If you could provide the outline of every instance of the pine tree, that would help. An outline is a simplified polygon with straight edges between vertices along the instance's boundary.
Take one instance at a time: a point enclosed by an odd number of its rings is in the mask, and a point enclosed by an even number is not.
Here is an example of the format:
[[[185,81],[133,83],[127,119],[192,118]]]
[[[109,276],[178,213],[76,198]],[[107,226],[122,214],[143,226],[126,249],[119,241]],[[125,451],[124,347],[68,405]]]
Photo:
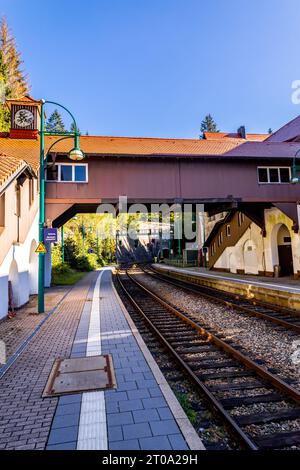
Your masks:
[[[62,118],[60,114],[56,108],[53,113],[50,116],[46,123],[45,130],[48,132],[66,132],[65,126]]]
[[[268,129],[268,134],[272,134],[273,132],[271,128]]]
[[[5,100],[10,97],[10,91],[7,85],[7,67],[4,61],[3,53],[0,49],[0,132],[5,132],[9,130],[10,113],[8,109],[5,105]]]
[[[14,42],[10,48],[9,55],[9,85],[12,91],[13,98],[19,98],[25,96],[29,90],[27,81],[21,69],[22,62],[20,58],[20,54],[17,52]]]
[[[7,22],[5,18],[2,18],[0,26],[0,49],[3,54],[3,59],[5,64],[7,68],[7,85],[10,90],[11,98],[19,98],[23,96],[29,92],[29,87],[28,83],[27,78],[24,74],[22,67],[23,62],[21,59],[21,54],[18,52],[15,39],[10,32]]]
[[[74,123],[75,122],[72,122],[70,127],[70,131],[74,133],[75,133],[76,129],[77,131],[78,132],[76,133],[81,134],[80,130],[77,126],[77,129]]]
[[[29,91],[28,82],[22,70],[22,61],[19,53],[17,49],[14,37],[11,35],[5,18],[3,18],[0,23],[0,131],[8,131],[9,129],[10,114],[5,105],[5,100],[9,98],[19,98],[25,95]]]
[[[201,123],[201,128],[200,128],[202,135],[199,137],[202,138],[204,137],[204,132],[219,132],[218,128],[217,130],[217,125],[212,116],[210,115],[212,114],[209,114],[205,116]]]

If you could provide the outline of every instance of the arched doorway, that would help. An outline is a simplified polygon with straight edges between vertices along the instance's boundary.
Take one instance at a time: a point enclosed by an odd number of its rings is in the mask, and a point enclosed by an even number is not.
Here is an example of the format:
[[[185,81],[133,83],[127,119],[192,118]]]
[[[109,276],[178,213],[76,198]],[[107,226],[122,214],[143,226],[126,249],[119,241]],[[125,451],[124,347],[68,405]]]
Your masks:
[[[18,268],[17,264],[15,260],[13,260],[10,266],[8,280],[9,284],[8,285],[9,305],[8,305],[10,310],[12,310],[17,307],[18,307],[20,302],[19,299],[19,277]]]
[[[280,267],[280,275],[285,276],[292,275],[294,271],[293,266],[293,261],[291,241],[291,236],[289,231],[286,225],[282,224],[278,230],[277,237],[278,259],[278,263]]]
[[[243,253],[244,261],[244,270],[245,274],[258,274],[258,263],[256,246],[252,240],[247,240],[244,245]]]
[[[36,241],[32,240],[30,248],[29,259],[29,293],[30,295],[35,294],[37,293],[38,283],[38,256],[35,252],[37,245]]]

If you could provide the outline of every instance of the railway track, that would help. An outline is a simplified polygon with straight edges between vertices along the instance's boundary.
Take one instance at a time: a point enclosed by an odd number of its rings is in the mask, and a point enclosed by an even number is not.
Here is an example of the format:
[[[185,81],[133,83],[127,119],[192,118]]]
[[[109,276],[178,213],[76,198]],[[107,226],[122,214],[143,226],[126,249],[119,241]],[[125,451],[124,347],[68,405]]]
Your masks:
[[[296,312],[292,310],[275,306],[254,300],[244,298],[240,296],[227,293],[223,291],[209,287],[191,283],[180,279],[175,279],[171,276],[167,274],[158,273],[155,269],[149,266],[140,266],[145,273],[154,277],[155,279],[166,282],[169,284],[182,289],[199,295],[210,300],[238,310],[243,313],[260,318],[300,334],[300,315]]]
[[[184,372],[223,420],[227,427],[245,448],[254,450],[265,449],[300,448],[300,392],[250,359],[242,353],[193,320],[192,316],[175,307],[148,289],[138,281],[130,269],[117,272],[117,278],[123,292],[139,316],[143,318],[149,328],[173,357],[178,365]]]

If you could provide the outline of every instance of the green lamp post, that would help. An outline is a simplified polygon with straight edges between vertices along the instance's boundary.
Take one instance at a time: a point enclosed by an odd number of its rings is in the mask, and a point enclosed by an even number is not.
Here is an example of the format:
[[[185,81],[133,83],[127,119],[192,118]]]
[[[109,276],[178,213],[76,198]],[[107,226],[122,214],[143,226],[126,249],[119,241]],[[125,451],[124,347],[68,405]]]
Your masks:
[[[44,240],[45,214],[45,135],[57,136],[62,138],[55,141],[47,151],[46,160],[50,151],[55,144],[62,140],[70,138],[74,138],[74,148],[71,149],[68,156],[71,160],[76,161],[82,160],[84,158],[84,154],[79,147],[79,137],[78,128],[74,117],[70,111],[60,104],[55,102],[42,100],[41,103],[41,114],[40,129],[39,133],[40,137],[40,160],[39,183],[40,192],[39,193],[39,242],[43,244]],[[75,131],[73,132],[49,132],[45,131],[45,114],[44,109],[46,104],[51,104],[59,107],[65,110],[70,116],[73,122]],[[45,309],[44,302],[44,284],[45,268],[44,264],[45,260],[44,258],[45,254],[43,253],[39,253],[38,266],[38,313],[44,313]]]

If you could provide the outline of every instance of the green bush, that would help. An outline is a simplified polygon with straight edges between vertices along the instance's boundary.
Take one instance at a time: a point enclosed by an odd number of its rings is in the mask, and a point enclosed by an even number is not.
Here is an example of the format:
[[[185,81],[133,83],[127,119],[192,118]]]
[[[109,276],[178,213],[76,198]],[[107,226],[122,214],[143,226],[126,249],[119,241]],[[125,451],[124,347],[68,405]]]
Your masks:
[[[75,269],[77,268],[76,263],[77,263],[76,256],[77,255],[79,255],[78,249],[78,245],[76,244],[74,239],[69,237],[65,241],[65,248],[64,246],[65,252],[65,259],[71,267],[71,268]]]
[[[93,254],[89,254],[85,255],[80,255],[76,256],[75,262],[75,266],[77,270],[82,271],[91,271],[97,268],[98,266],[97,255]]]
[[[81,232],[75,232],[74,236],[66,236],[64,247],[65,261],[71,269],[79,271],[89,271],[94,270],[111,262],[114,260],[113,252],[115,247],[115,240],[105,240],[97,242],[96,236],[92,233],[87,233],[83,239]],[[58,266],[58,273],[61,268],[61,247],[58,245],[53,246],[52,257],[52,261],[53,267]],[[94,252],[89,253],[90,249]]]
[[[66,263],[62,264],[61,262],[54,265],[53,264],[52,271],[53,275],[58,274],[67,274],[71,272],[73,272],[72,271],[69,265]]]
[[[52,265],[53,267],[61,264],[61,246],[59,245],[53,245],[52,250]]]
[[[94,253],[89,253],[87,256],[87,258],[92,270],[97,269],[99,265],[98,260],[98,258],[96,254]]]

